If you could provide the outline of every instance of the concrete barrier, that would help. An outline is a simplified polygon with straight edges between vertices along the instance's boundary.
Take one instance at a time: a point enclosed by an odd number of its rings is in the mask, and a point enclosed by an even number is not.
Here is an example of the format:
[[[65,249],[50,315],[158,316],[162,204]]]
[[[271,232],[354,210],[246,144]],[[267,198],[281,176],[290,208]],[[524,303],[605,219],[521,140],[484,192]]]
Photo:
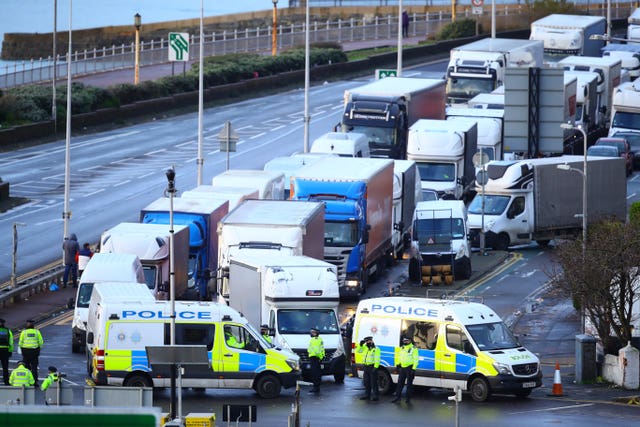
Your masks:
[[[35,387],[24,387],[4,386],[0,386],[0,404],[7,405],[31,405],[35,404]]]
[[[148,407],[153,406],[153,388],[129,387],[94,386],[90,387],[85,387],[84,392],[84,406],[101,407]]]

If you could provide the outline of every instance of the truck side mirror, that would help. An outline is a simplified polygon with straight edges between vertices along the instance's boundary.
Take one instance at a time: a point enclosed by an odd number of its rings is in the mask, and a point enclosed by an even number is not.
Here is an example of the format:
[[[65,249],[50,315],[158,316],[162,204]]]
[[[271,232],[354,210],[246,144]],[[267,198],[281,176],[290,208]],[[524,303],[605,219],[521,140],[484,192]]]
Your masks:
[[[94,340],[94,334],[93,332],[89,332],[87,335],[86,340],[87,344],[93,344]]]

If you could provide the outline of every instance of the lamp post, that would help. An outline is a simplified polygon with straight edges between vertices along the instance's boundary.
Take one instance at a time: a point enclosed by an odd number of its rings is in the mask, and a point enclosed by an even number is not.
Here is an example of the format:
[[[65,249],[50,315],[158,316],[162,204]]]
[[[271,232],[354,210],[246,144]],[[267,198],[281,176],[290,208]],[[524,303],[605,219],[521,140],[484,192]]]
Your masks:
[[[583,137],[583,170],[571,167],[567,164],[561,164],[557,166],[558,169],[572,171],[576,172],[581,174],[583,179],[582,206],[582,257],[584,262],[586,255],[587,229],[588,225],[587,206],[587,184],[588,180],[587,161],[587,135],[582,126],[576,126],[569,123],[564,123],[559,126],[563,129],[580,131]],[[581,333],[585,334],[585,321],[584,304],[581,305]]]
[[[309,104],[310,67],[310,28],[309,30],[310,22],[310,15],[309,0],[305,0],[305,67],[304,80],[305,84],[304,89],[304,126],[303,149],[304,154],[309,152],[309,127],[310,123]]]
[[[169,294],[170,300],[170,342],[171,346],[175,346],[175,321],[176,317],[175,310],[175,280],[174,257],[174,247],[173,200],[176,192],[175,183],[175,169],[172,167],[165,172],[168,183],[166,192],[169,196],[170,204],[169,228],[170,270]],[[170,398],[170,416],[172,420],[176,417],[176,374],[177,366],[173,363],[171,367],[170,382],[171,387]]]
[[[403,51],[403,4],[402,0],[398,0],[398,24],[397,47],[397,68],[396,73],[397,77],[402,77],[403,57],[402,55]]]
[[[204,71],[204,32],[203,28],[204,24],[204,0],[201,0],[200,9],[199,59],[199,72],[198,79],[199,83],[198,100],[198,124],[197,147],[197,184],[198,186],[202,185],[203,177],[203,165],[204,161],[203,152],[203,107],[204,79],[203,75]]]
[[[66,133],[65,142],[65,168],[64,191],[64,206],[62,215],[63,219],[63,237],[68,236],[69,230],[69,221],[71,217],[70,206],[70,161],[71,127],[71,118],[72,110],[71,95],[72,91],[71,78],[72,69],[71,65],[72,59],[72,0],[69,0],[69,19],[68,42],[67,65],[67,88],[66,111],[66,122],[65,129]]]
[[[273,4],[273,11],[272,32],[272,56],[276,56],[277,54],[277,6],[278,0],[272,0]]]
[[[54,19],[53,26],[52,49],[53,68],[52,71],[52,117],[54,128],[54,133],[58,134],[57,133],[57,116],[56,93],[57,69],[57,47],[56,43],[57,27],[57,0],[54,0]]]
[[[141,16],[138,12],[134,16],[135,38],[135,67],[134,84],[138,85],[139,81],[139,76],[140,42],[140,38]]]

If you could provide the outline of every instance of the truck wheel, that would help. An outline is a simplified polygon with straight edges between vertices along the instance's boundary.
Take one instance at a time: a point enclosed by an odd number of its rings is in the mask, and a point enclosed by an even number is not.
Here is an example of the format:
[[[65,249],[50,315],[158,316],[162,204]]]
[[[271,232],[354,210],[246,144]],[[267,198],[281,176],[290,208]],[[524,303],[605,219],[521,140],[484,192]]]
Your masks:
[[[510,245],[510,241],[509,236],[505,233],[499,233],[495,238],[494,244],[493,245],[496,250],[506,251]]]
[[[470,259],[465,259],[464,262],[459,265],[455,272],[456,279],[461,280],[467,280],[471,277],[472,271],[471,263]]]
[[[334,380],[336,384],[343,384],[344,382],[345,373],[343,372],[341,373],[334,373]]]
[[[258,395],[263,398],[268,399],[274,398],[279,396],[281,391],[281,383],[276,375],[267,373],[260,377],[257,381],[254,387]]]
[[[472,399],[477,402],[484,402],[491,394],[489,386],[487,382],[484,378],[480,377],[475,377],[471,382],[469,388],[471,395]]]
[[[122,386],[129,387],[152,387],[153,385],[152,381],[147,375],[141,374],[133,374],[125,379]]]
[[[390,375],[387,370],[381,367],[377,372],[379,393],[383,395],[390,394],[393,390],[393,382]]]
[[[411,258],[409,263],[408,272],[409,278],[412,283],[415,283],[420,282],[421,278],[421,269],[418,260],[414,258]]]

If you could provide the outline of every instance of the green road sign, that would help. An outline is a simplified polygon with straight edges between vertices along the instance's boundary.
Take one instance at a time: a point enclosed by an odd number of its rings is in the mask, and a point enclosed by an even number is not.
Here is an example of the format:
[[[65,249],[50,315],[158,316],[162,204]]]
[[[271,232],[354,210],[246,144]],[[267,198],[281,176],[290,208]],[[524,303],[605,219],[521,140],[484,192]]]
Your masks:
[[[397,77],[397,70],[393,69],[376,69],[375,74],[375,78],[377,79],[381,79],[387,77]]]
[[[169,35],[169,61],[189,61],[189,34],[185,33],[171,32]]]

